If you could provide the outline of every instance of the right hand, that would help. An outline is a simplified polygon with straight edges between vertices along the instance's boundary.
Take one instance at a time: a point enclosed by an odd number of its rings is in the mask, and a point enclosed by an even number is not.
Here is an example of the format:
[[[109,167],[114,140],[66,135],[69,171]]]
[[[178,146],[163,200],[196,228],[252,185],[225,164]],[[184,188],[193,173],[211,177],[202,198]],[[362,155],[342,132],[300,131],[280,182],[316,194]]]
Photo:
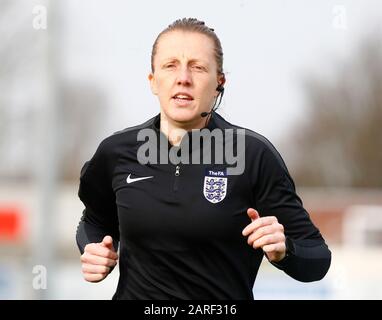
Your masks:
[[[98,282],[103,280],[110,273],[112,266],[113,268],[117,264],[118,256],[113,246],[113,240],[111,236],[105,236],[101,243],[90,243],[85,246],[84,252],[81,256],[82,268],[82,272],[85,280],[91,282]]]

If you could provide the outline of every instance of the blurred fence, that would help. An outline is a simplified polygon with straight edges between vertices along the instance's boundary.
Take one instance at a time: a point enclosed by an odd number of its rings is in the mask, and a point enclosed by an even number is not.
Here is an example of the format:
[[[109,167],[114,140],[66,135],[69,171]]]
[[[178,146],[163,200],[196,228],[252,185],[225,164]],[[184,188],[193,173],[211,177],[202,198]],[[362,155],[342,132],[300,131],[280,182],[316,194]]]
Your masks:
[[[311,283],[301,283],[294,280],[269,264],[265,259],[259,271],[254,290],[255,299],[382,299],[382,293],[382,216],[382,190],[349,190],[301,189],[299,193],[314,222],[320,229],[328,243],[333,255],[332,266],[326,277],[322,281]],[[75,241],[75,232],[83,207],[77,196],[77,184],[60,184],[56,202],[54,234],[56,238],[51,240],[57,244],[54,257],[54,267],[46,269],[47,277],[46,289],[39,287],[36,278],[40,276],[37,269],[41,264],[33,255],[35,242],[32,242],[35,225],[34,218],[39,210],[38,197],[38,190],[34,185],[22,184],[0,185],[0,211],[11,213],[17,216],[10,225],[14,232],[4,234],[0,241],[0,299],[34,299],[40,297],[39,291],[52,289],[46,297],[50,299],[110,299],[117,285],[118,273],[117,269],[103,282],[96,284],[87,283],[82,278],[79,254]],[[44,250],[45,244],[40,243],[38,250]]]

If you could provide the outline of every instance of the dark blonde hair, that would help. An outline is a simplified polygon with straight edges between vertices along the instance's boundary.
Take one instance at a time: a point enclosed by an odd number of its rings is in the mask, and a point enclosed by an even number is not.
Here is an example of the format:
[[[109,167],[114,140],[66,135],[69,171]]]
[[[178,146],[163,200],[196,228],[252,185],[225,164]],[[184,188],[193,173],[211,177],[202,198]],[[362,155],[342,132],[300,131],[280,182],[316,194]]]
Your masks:
[[[157,51],[157,47],[159,40],[161,36],[172,31],[179,31],[195,32],[203,34],[209,37],[213,41],[218,74],[223,74],[223,53],[220,41],[213,29],[206,26],[204,21],[200,21],[194,18],[185,18],[177,20],[171,24],[158,35],[154,43],[152,48],[151,59],[151,71],[154,72],[154,58]]]

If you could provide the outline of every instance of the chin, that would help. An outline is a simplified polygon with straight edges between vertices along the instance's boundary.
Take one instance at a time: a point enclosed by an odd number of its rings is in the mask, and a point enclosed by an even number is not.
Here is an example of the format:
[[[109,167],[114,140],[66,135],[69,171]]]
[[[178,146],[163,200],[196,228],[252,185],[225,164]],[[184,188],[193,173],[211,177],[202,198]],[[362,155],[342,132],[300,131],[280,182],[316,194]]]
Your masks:
[[[198,113],[194,108],[194,110],[183,108],[184,109],[179,108],[175,108],[177,109],[168,110],[167,115],[167,117],[174,121],[184,123],[188,122],[193,121],[199,116],[200,118],[200,112],[198,115]]]

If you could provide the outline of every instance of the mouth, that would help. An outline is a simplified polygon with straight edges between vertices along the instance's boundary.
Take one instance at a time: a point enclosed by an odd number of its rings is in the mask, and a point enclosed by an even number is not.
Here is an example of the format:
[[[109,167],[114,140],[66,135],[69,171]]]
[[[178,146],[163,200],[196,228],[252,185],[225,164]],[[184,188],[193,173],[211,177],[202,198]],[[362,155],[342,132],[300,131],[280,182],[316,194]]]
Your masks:
[[[177,105],[182,106],[186,106],[190,104],[194,99],[190,94],[183,92],[177,92],[172,98],[175,102]]]

